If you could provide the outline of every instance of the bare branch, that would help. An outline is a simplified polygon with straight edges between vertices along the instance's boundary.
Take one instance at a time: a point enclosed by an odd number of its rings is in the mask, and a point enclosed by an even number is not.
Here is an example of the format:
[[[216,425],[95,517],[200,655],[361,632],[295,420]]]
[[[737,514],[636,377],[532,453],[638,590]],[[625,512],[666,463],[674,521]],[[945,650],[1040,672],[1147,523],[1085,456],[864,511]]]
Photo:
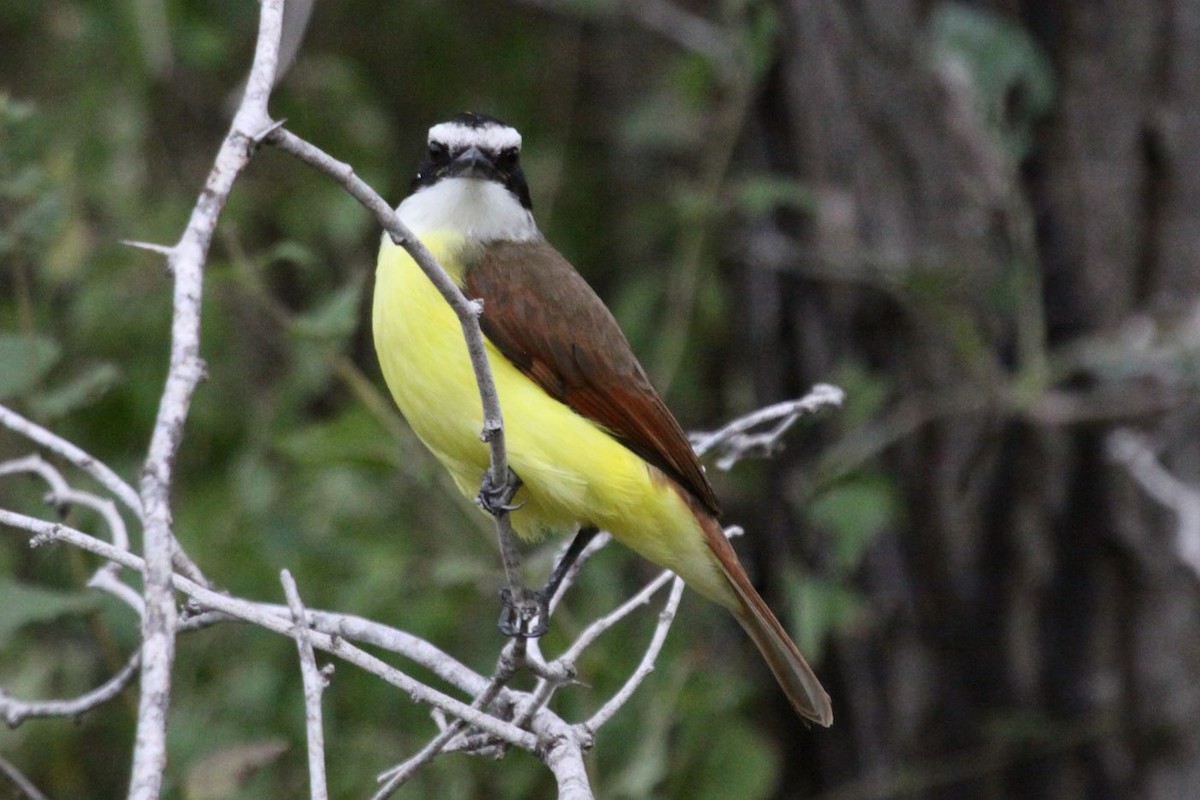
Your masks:
[[[559,585],[558,589],[550,600],[548,607],[548,613],[552,615],[559,603],[573,584],[584,564],[597,552],[611,542],[611,536],[603,531],[592,539],[579,555],[565,575]],[[560,558],[570,545],[569,541],[560,548]]]
[[[72,489],[58,470],[36,454],[27,457],[0,463],[0,477],[21,473],[31,473],[39,476],[49,485],[50,491],[46,498],[47,502],[57,506],[80,505],[93,509],[101,515],[112,534],[113,544],[122,549],[129,549],[129,541],[125,523],[112,501],[87,492]]]
[[[141,692],[129,795],[130,800],[154,800],[160,796],[166,761],[166,728],[170,697],[170,677],[174,654],[176,610],[172,587],[172,565],[175,552],[170,495],[175,457],[181,444],[192,395],[205,370],[199,352],[203,267],[217,222],[236,180],[249,161],[255,142],[254,135],[269,125],[268,100],[275,77],[282,26],[283,0],[262,0],[259,33],[246,92],[178,244],[171,251],[168,261],[174,280],[170,365],[139,485],[143,508],[146,564],[142,632]]]
[[[295,582],[289,571],[285,569],[281,571],[281,578],[293,622],[293,629],[299,655],[304,691],[307,738],[307,750],[310,778],[310,795],[313,800],[328,800],[326,780],[324,739],[321,704],[322,695],[327,683],[327,673],[318,668],[310,636],[305,610]]]
[[[9,727],[15,727],[32,718],[59,717],[74,718],[114,698],[122,692],[137,674],[140,660],[140,652],[135,652],[116,674],[103,684],[89,692],[74,698],[61,700],[25,701],[15,699],[0,691],[0,715]]]
[[[683,582],[665,570],[637,594],[588,626],[558,658],[546,662],[536,640],[512,639],[504,649],[490,681],[431,644],[405,632],[363,618],[304,608],[286,571],[281,576],[290,605],[257,603],[220,594],[182,575],[170,575],[172,588],[190,598],[187,616],[178,618],[176,633],[227,620],[242,620],[295,639],[300,653],[305,690],[313,797],[325,797],[323,736],[320,708],[321,675],[312,649],[323,649],[403,689],[417,702],[430,704],[441,729],[435,737],[404,763],[380,776],[376,800],[384,799],[441,752],[456,750],[500,758],[511,745],[536,753],[554,773],[562,796],[592,797],[582,759],[596,732],[623,707],[653,670],[674,619],[682,593]],[[548,706],[558,688],[576,682],[575,662],[585,648],[650,599],[654,592],[670,581],[675,581],[643,657],[623,685],[588,721],[569,724]],[[144,575],[147,568],[143,559],[122,546],[111,545],[70,527],[0,509],[0,522],[33,533],[32,546],[62,541]],[[79,713],[114,696],[137,670],[137,653],[123,671],[100,688],[77,700],[24,703],[0,696],[0,712],[14,722],[30,717]],[[101,498],[72,490],[55,468],[33,456],[0,464],[0,477],[22,471],[39,474],[51,488],[49,498],[56,503],[75,502],[97,509],[114,529],[114,541],[127,544]],[[470,705],[421,683],[357,647],[350,642],[361,641],[408,657],[474,698]],[[787,426],[799,412],[794,402],[748,416],[708,437],[712,443],[730,441],[765,423]],[[520,669],[539,677],[533,691],[514,691],[505,684]],[[602,535],[589,544],[576,564],[582,563],[609,539]],[[120,586],[112,568],[102,567],[96,574],[110,575]],[[561,590],[552,602],[561,601]]]
[[[619,691],[615,694],[591,717],[584,724],[587,730],[594,732],[606,723],[632,696],[635,691],[652,671],[674,620],[681,600],[684,587],[682,579],[675,577],[667,602],[659,615],[659,620],[652,638],[637,667]]]
[[[59,455],[84,472],[90,475],[114,495],[140,519],[142,518],[142,502],[136,491],[110,468],[80,448],[0,404],[0,424]]]
[[[51,489],[45,500],[61,509],[71,505],[78,505],[93,509],[99,513],[110,531],[113,544],[121,549],[129,550],[129,539],[125,523],[112,500],[71,488],[62,475],[54,466],[37,455],[0,463],[0,477],[22,473],[38,475]],[[144,610],[144,604],[141,595],[118,579],[119,565],[106,561],[88,581],[88,586],[99,589],[113,595],[132,608],[141,616]]]
[[[110,532],[115,547],[128,551],[129,542],[125,524],[112,501],[87,492],[72,489],[57,469],[38,455],[0,463],[0,477],[26,473],[38,476],[51,488],[45,500],[61,509],[71,505],[79,505],[98,511]],[[135,653],[118,673],[96,689],[69,700],[22,701],[9,697],[0,690],[0,715],[8,725],[14,727],[33,717],[75,717],[117,696],[137,673],[141,653]],[[89,579],[87,585],[109,593],[128,605],[140,615],[144,607],[141,595],[118,578],[120,565],[107,560]]]
[[[372,645],[401,655],[427,669],[449,684],[457,686],[472,694],[483,692],[489,680],[429,642],[404,631],[357,616],[310,609],[307,614],[313,629],[327,634]]]
[[[312,631],[311,638],[313,647],[329,652],[377,676],[408,693],[414,701],[441,708],[448,713],[513,745],[532,752],[539,744],[533,735],[501,720],[475,710],[465,703],[423,684],[348,642],[339,636]],[[51,542],[60,541],[119,563],[144,575],[146,562],[135,554],[119,550],[111,545],[71,527],[0,509],[0,524],[35,533],[30,545],[38,547]],[[199,606],[228,614],[290,638],[294,632],[290,615],[277,613],[270,607],[227,596],[177,574],[171,577],[174,588],[195,600]]]
[[[30,800],[47,800],[46,796],[35,786],[12,764],[0,755],[0,772],[3,772],[24,796]]]
[[[780,445],[781,438],[799,418],[831,406],[841,406],[846,394],[840,388],[827,384],[816,384],[803,398],[771,405],[736,419],[714,432],[692,434],[690,438],[698,455],[702,456],[718,447],[725,453],[716,461],[718,468],[728,470],[739,461],[750,456],[766,457],[774,454]],[[754,429],[774,423],[766,432],[751,433]]]
[[[1155,500],[1175,513],[1178,519],[1176,534],[1176,550],[1181,561],[1200,579],[1200,488],[1183,483],[1161,465],[1149,441],[1143,436],[1130,429],[1118,429],[1109,435],[1106,444],[1110,458],[1124,467],[1129,475]]]
[[[541,753],[542,760],[555,776],[558,792],[558,800],[592,800],[593,796],[583,757],[584,752],[591,747],[592,741],[590,735],[578,726],[568,726],[555,716],[543,713],[534,718],[533,730],[546,744]]]
[[[593,622],[582,632],[560,658],[564,661],[573,663],[582,653],[588,647],[601,635],[637,609],[647,604],[654,593],[674,577],[674,573],[668,570],[664,570],[635,595],[608,614]]]
[[[520,709],[514,720],[516,725],[524,726],[549,703],[558,688],[576,681],[577,669],[575,665],[584,650],[620,621],[648,602],[655,592],[672,579],[682,583],[671,571],[664,570],[635,595],[612,611],[589,625],[562,654],[540,670],[535,671],[540,679],[534,690],[520,705]],[[660,615],[660,625],[664,641],[674,618],[674,609],[664,624]],[[661,641],[653,656],[655,659],[661,646]],[[622,704],[633,694],[631,689]],[[654,665],[651,660],[647,674]],[[589,733],[593,733],[595,729],[590,727]],[[641,682],[643,675],[633,687]]]
[[[423,766],[445,750],[452,739],[465,729],[465,724],[461,718],[444,725],[439,733],[416,754],[403,763],[381,774],[377,779],[383,784],[370,800],[385,800],[409,779]],[[499,695],[508,676],[503,674],[506,670],[498,668],[498,673],[483,692],[478,695],[472,703],[470,707],[480,710],[486,709]]]
[[[170,259],[175,253],[175,247],[146,242],[133,240],[121,240],[120,244],[158,254]]]
[[[37,457],[0,464],[0,476],[20,471],[36,473],[50,486],[52,502],[85,506],[99,513],[112,534],[112,545],[73,528],[0,509],[0,523],[34,533],[31,546],[60,541],[108,559],[88,583],[118,597],[141,615],[142,647],[109,682],[76,699],[25,703],[0,695],[0,712],[12,725],[34,716],[75,716],[116,696],[140,670],[141,688],[129,797],[138,800],[159,798],[166,766],[166,732],[176,634],[225,619],[239,619],[292,638],[297,645],[304,688],[312,798],[327,798],[321,697],[327,678],[317,665],[314,649],[327,651],[378,676],[434,709],[442,731],[419,752],[389,774],[376,797],[383,798],[444,749],[455,748],[502,754],[511,745],[533,752],[554,772],[561,798],[592,798],[583,758],[597,730],[623,706],[653,669],[679,605],[683,583],[677,577],[642,660],[618,693],[585,723],[570,725],[546,706],[557,688],[575,680],[574,659],[602,634],[643,604],[673,576],[666,571],[631,599],[587,628],[563,655],[547,664],[536,640],[515,639],[506,646],[490,681],[426,642],[401,631],[358,618],[305,609],[289,571],[280,574],[288,607],[246,601],[213,591],[175,538],[170,500],[174,471],[194,393],[205,372],[199,349],[203,271],[214,231],[234,184],[260,142],[272,143],[327,173],[372,211],[395,243],[405,248],[459,317],[484,408],[481,438],[489,445],[490,462],[485,486],[515,488],[517,480],[509,471],[501,410],[480,327],[481,302],[468,300],[389,205],[349,168],[270,121],[267,104],[278,70],[284,0],[261,0],[259,36],[244,96],[179,242],[171,247],[130,241],[126,244],[166,256],[174,282],[170,364],[137,490],[79,449],[0,406],[0,423],[52,450],[94,477],[139,516],[144,530],[144,558],[130,551],[126,526],[112,501],[72,489],[56,469]],[[697,449],[724,446],[723,469],[752,452],[770,452],[799,415],[840,400],[840,390],[817,386],[809,397],[752,415],[704,438]],[[734,41],[703,20],[658,0],[644,8],[632,3],[628,12],[731,69],[738,67]],[[425,685],[351,643],[350,639],[375,643],[420,662],[475,698],[470,705]],[[519,554],[507,510],[493,511],[510,593],[518,604],[527,595],[520,578]],[[517,668],[527,669],[540,679],[533,693],[508,689],[507,682]],[[119,579],[120,566],[138,572],[145,590],[141,596]],[[175,592],[189,596],[199,615],[178,614]],[[552,603],[556,605],[575,576],[570,573]],[[607,541],[602,536],[587,549],[579,563]],[[775,426],[764,434],[751,431],[768,423]],[[30,786],[28,796],[42,796]]]

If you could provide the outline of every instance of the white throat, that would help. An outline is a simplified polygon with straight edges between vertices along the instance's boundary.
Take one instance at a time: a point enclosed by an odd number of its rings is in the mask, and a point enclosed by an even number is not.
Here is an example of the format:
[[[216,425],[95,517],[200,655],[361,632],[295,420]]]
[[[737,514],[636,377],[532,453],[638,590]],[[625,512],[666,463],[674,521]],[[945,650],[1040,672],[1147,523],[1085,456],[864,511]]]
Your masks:
[[[425,234],[439,232],[454,232],[473,242],[482,243],[497,241],[528,241],[542,237],[531,214],[504,186],[492,181],[458,177],[442,179],[435,184],[420,189],[405,199],[397,209],[401,221],[419,237]]]

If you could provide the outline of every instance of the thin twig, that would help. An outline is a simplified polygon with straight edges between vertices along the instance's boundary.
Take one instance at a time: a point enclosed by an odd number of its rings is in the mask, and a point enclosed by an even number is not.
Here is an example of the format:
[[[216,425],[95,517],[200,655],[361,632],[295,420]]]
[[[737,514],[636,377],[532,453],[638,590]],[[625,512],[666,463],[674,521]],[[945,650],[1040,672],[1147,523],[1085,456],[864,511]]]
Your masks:
[[[387,800],[414,775],[416,771],[445,751],[447,744],[466,727],[460,718],[447,725],[417,753],[408,760],[382,773],[376,779],[384,784],[371,796],[371,800]]]
[[[327,800],[328,794],[326,778],[324,737],[321,704],[322,695],[327,683],[327,674],[317,666],[305,610],[294,579],[288,569],[283,569],[280,576],[292,617],[294,634],[300,661],[304,693],[307,739],[307,751],[310,779],[310,795],[313,800]]]
[[[314,647],[331,653],[381,678],[409,694],[413,700],[441,708],[450,715],[463,718],[471,725],[488,732],[513,745],[532,752],[538,748],[538,742],[535,736],[508,723],[473,709],[467,704],[423,684],[366,652],[350,644],[343,637],[312,631],[311,640]],[[146,566],[144,560],[133,553],[121,551],[109,544],[71,527],[0,509],[0,524],[34,533],[31,546],[41,546],[51,542],[60,541],[119,563],[144,575]],[[288,637],[292,636],[293,624],[289,617],[266,610],[260,605],[219,593],[176,573],[172,578],[173,588],[195,600],[200,607],[217,610]]]
[[[407,632],[359,616],[309,609],[308,616],[313,629],[330,635],[364,643],[399,654],[430,671],[441,679],[472,694],[483,691],[488,679],[429,642]]]
[[[461,689],[468,694],[478,694],[488,685],[488,679],[431,643],[405,631],[355,615],[307,608],[306,615],[311,628],[331,637],[362,643],[398,654],[428,670],[442,680]],[[244,618],[209,609],[188,617],[180,622],[180,629],[199,627],[225,621],[251,622]],[[289,616],[290,610],[286,605],[250,601],[244,601],[266,615]]]
[[[60,700],[23,701],[15,699],[0,691],[0,716],[9,727],[16,727],[28,719],[54,717],[74,718],[114,698],[122,692],[137,674],[140,660],[140,651],[135,651],[121,669],[104,683],[92,690],[75,698]]]
[[[565,652],[560,656],[560,660],[572,663],[600,636],[634,611],[647,604],[654,593],[676,576],[670,570],[664,570],[636,594],[611,612],[589,624]]]
[[[167,260],[174,279],[170,366],[139,484],[144,513],[145,607],[142,624],[141,692],[129,795],[130,800],[155,800],[160,796],[166,761],[166,729],[170,698],[176,614],[172,580],[172,566],[175,549],[170,501],[174,462],[182,441],[192,396],[205,371],[199,353],[203,269],[214,230],[237,177],[248,163],[255,144],[255,134],[269,126],[268,101],[275,77],[282,26],[283,0],[262,0],[257,43],[246,91],[182,236]]]
[[[669,597],[659,616],[659,620],[651,640],[643,654],[637,667],[618,692],[608,699],[600,709],[583,724],[587,730],[594,732],[608,722],[615,714],[632,696],[635,691],[652,671],[674,620],[681,600],[684,586],[682,579],[675,577]]]
[[[439,733],[416,754],[401,764],[382,773],[377,780],[383,783],[379,790],[372,796],[371,800],[385,800],[415,774],[417,770],[432,760],[443,751],[451,740],[467,727],[460,717],[445,725]],[[488,707],[499,695],[507,679],[498,674],[489,684],[486,689],[473,700],[471,707],[482,711]],[[497,673],[504,671],[498,667]]]
[[[111,534],[113,544],[122,549],[129,549],[129,540],[125,522],[112,501],[94,494],[71,488],[59,470],[35,453],[27,457],[0,463],[0,477],[22,473],[37,475],[51,488],[45,500],[61,509],[72,504],[90,508],[99,513]],[[119,565],[106,561],[88,581],[87,585],[104,591],[116,597],[136,611],[140,618],[144,611],[143,597],[118,579]]]
[[[28,800],[47,800],[46,795],[42,792],[12,764],[0,755],[0,769]]]
[[[611,542],[611,537],[607,532],[602,532],[594,537],[582,551],[563,577],[556,592],[549,602],[548,607],[548,612],[551,616],[558,605],[572,586],[583,566],[596,552],[605,547]],[[559,555],[560,559],[570,545],[569,541],[561,547]]]
[[[738,418],[714,432],[692,434],[691,439],[697,454],[702,456],[717,447],[725,453],[717,460],[717,467],[727,471],[739,461],[752,455],[771,455],[777,449],[784,434],[803,416],[831,407],[839,406],[844,402],[845,394],[840,388],[827,384],[816,384],[804,397],[771,405]],[[768,431],[752,434],[753,429],[774,423]]]
[[[596,732],[631,698],[655,664],[677,610],[682,584],[677,578],[645,653],[621,689],[588,721],[570,725],[547,706],[557,688],[575,682],[574,660],[601,635],[650,599],[651,594],[675,576],[665,570],[632,598],[586,628],[560,657],[546,664],[535,641],[513,640],[506,646],[490,681],[425,641],[397,629],[354,616],[277,605],[252,602],[222,595],[179,574],[171,577],[173,588],[192,598],[188,609],[204,609],[179,620],[177,630],[197,628],[227,619],[242,620],[299,640],[301,635],[296,620],[303,619],[312,648],[326,650],[408,692],[414,700],[431,705],[442,722],[440,733],[407,762],[380,777],[386,783],[375,796],[383,799],[440,752],[458,750],[499,757],[512,744],[536,753],[554,773],[565,796],[591,797],[582,759]],[[0,510],[0,522],[34,533],[33,545],[61,540],[144,575],[146,563],[135,554],[63,525]],[[475,698],[469,706],[421,683],[349,643],[353,639],[404,655]],[[790,403],[785,410],[757,412],[707,437],[714,443],[742,435],[763,423],[785,419],[796,412]],[[0,465],[0,476],[23,468],[45,476],[53,497],[75,497],[54,468],[35,466],[38,462],[25,459]],[[516,669],[526,669],[540,678],[533,691],[524,693],[504,686]],[[98,695],[74,700],[71,708],[40,705],[47,715],[65,714],[103,702]],[[607,537],[597,537],[581,556],[581,562],[602,546]],[[27,707],[8,705],[22,718],[32,715]],[[319,752],[319,734],[312,733],[310,716],[310,745]],[[306,685],[306,706],[311,709],[314,703]],[[110,694],[104,687],[96,693]]]
[[[106,465],[80,448],[4,406],[0,404],[0,424],[18,434],[56,453],[81,470],[90,475],[106,488],[138,517],[142,519],[142,505],[141,500],[134,488]]]
[[[584,650],[620,621],[648,602],[655,592],[676,576],[668,570],[663,570],[635,595],[604,616],[587,626],[564,652],[546,666],[539,675],[540,679],[534,690],[520,706],[513,723],[519,726],[525,726],[535,714],[548,704],[559,687],[575,682],[577,673],[575,665]]]
[[[259,37],[245,95],[179,243],[171,247],[137,245],[167,255],[175,281],[170,366],[141,476],[139,493],[84,452],[0,406],[0,423],[59,453],[92,475],[138,515],[144,524],[145,558],[130,552],[123,521],[110,501],[71,489],[56,471],[29,462],[23,466],[45,477],[57,502],[90,506],[104,517],[113,537],[112,545],[75,529],[0,509],[0,522],[34,533],[33,546],[59,540],[109,560],[92,580],[142,613],[143,648],[106,684],[75,700],[22,703],[0,696],[0,708],[6,719],[79,714],[116,695],[141,670],[141,694],[129,797],[150,800],[159,797],[166,761],[165,740],[176,632],[224,618],[239,618],[296,640],[304,683],[312,798],[327,797],[320,695],[325,684],[313,648],[325,650],[380,677],[452,719],[423,750],[387,777],[393,788],[447,746],[477,740],[491,751],[514,745],[537,753],[556,776],[560,798],[592,798],[583,759],[595,729],[604,724],[629,698],[653,668],[679,604],[683,583],[677,578],[643,658],[620,691],[583,725],[569,725],[545,707],[556,687],[574,679],[573,661],[586,646],[638,607],[673,576],[665,572],[633,598],[587,628],[561,658],[545,664],[536,641],[514,640],[505,648],[495,676],[490,682],[425,642],[429,652],[403,641],[404,649],[418,649],[439,675],[450,675],[458,688],[483,686],[470,706],[423,684],[349,643],[352,633],[398,646],[407,634],[355,618],[305,610],[289,572],[281,573],[288,609],[229,597],[211,590],[174,538],[170,501],[173,473],[193,395],[205,372],[199,353],[200,311],[204,263],[220,214],[236,180],[260,140],[273,143],[329,174],[372,211],[395,243],[405,248],[458,315],[475,372],[483,408],[482,439],[489,444],[489,482],[496,487],[509,482],[502,416],[479,325],[482,303],[467,299],[385,201],[355,176],[353,171],[270,121],[267,105],[277,66],[283,0],[262,0]],[[510,592],[518,602],[526,594],[520,579],[519,556],[507,511],[494,514]],[[535,693],[511,691],[504,685],[518,664],[541,677]],[[795,413],[768,433],[746,438],[745,448],[768,447],[795,421]],[[137,571],[144,578],[144,597],[136,597],[116,577],[118,565]],[[180,618],[175,605],[175,591],[192,598],[203,614]],[[520,707],[520,727],[486,711],[494,704],[507,714]],[[172,572],[172,563],[181,564],[191,577]],[[656,2],[656,13],[673,8]]]
[[[1109,456],[1113,461],[1122,465],[1126,471],[1150,497],[1173,512],[1179,521],[1176,530],[1176,551],[1180,560],[1200,580],[1200,488],[1185,484],[1163,467],[1146,437],[1129,429],[1119,429],[1108,436],[1106,444]]]

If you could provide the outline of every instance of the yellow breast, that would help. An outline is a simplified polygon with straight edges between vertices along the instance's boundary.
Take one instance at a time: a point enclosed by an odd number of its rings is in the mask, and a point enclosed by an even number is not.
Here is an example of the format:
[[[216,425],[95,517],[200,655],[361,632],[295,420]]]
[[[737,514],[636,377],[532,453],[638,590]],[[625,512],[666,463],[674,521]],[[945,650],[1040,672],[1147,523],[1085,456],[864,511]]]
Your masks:
[[[706,584],[712,561],[695,530],[695,520],[675,490],[641,459],[592,422],[549,396],[488,342],[488,354],[503,413],[510,465],[524,483],[516,501],[525,504],[511,516],[515,530],[527,539],[570,530],[582,524],[595,524],[653,561]],[[374,338],[384,377],[398,405],[418,436],[452,475],[461,492],[475,497],[488,464],[488,448],[480,439],[482,419],[480,398],[458,318],[406,252],[385,238],[379,257],[373,311]],[[455,279],[461,279],[463,240],[455,235],[425,235],[422,240]]]

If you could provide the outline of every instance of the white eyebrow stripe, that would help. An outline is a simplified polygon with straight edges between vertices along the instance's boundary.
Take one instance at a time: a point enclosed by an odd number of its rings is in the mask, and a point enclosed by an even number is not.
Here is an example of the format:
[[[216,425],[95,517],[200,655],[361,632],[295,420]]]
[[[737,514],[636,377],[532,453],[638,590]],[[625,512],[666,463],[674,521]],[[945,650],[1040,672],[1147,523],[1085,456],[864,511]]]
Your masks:
[[[482,127],[474,128],[455,122],[442,122],[429,129],[428,142],[437,141],[454,150],[473,145],[483,150],[499,152],[507,148],[520,149],[522,140],[520,134],[516,129],[506,126],[491,124]]]

